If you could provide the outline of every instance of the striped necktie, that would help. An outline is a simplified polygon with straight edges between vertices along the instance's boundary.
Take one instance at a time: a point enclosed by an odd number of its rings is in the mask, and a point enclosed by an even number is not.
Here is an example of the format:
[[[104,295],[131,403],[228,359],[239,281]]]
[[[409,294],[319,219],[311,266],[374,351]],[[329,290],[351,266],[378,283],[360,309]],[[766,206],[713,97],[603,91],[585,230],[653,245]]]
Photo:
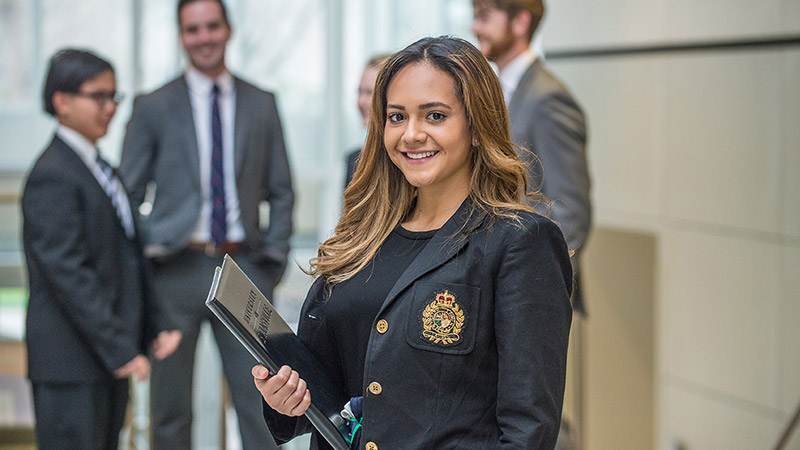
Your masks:
[[[96,162],[104,176],[106,181],[102,186],[106,194],[109,198],[124,229],[127,237],[132,239],[135,234],[130,206],[123,185],[113,169],[105,160],[101,158],[98,151]]]
[[[215,245],[223,244],[227,239],[227,230],[223,164],[222,137],[222,129],[218,99],[220,91],[218,84],[214,84],[212,92],[211,124],[212,134],[211,177],[210,183],[211,189],[212,213],[211,220],[211,238]]]

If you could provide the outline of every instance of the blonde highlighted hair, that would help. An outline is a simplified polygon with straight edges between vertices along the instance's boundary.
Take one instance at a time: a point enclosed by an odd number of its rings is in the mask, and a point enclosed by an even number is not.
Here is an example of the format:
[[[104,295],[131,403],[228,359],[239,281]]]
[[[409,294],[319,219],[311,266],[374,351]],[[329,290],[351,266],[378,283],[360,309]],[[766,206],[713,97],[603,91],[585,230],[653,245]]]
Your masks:
[[[537,193],[527,194],[527,171],[510,140],[508,116],[498,78],[481,52],[465,40],[451,37],[423,38],[389,57],[379,71],[373,96],[367,138],[353,179],[345,190],[342,215],[333,235],[319,246],[318,255],[310,261],[309,274],[324,276],[329,284],[346,281],[366,266],[395,227],[406,219],[412,211],[417,189],[407,182],[403,174],[391,161],[384,145],[384,129],[386,117],[388,87],[396,74],[404,67],[415,64],[428,64],[448,74],[465,109],[472,138],[470,197],[472,201],[472,214],[482,214],[489,218],[500,217],[516,219],[518,211],[534,211],[524,203],[526,196],[544,197]]]

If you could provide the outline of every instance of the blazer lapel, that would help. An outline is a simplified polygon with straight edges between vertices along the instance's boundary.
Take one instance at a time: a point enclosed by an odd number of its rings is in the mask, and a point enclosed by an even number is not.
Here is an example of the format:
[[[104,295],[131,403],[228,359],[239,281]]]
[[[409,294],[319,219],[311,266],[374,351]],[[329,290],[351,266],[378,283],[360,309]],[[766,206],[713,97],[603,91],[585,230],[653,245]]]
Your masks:
[[[456,212],[432,238],[415,259],[403,273],[390,291],[379,312],[380,315],[399,295],[403,291],[415,281],[448,261],[458,253],[468,242],[463,231],[473,229],[480,225],[484,216],[476,211],[474,216],[470,217],[472,209],[472,200],[468,197],[462,204]]]
[[[519,111],[524,101],[526,94],[529,90],[527,87],[536,77],[538,70],[541,65],[541,60],[537,57],[535,61],[530,65],[523,75],[509,103],[508,109],[509,111],[509,115],[512,121],[516,118],[520,120],[529,120],[529,117],[522,117]]]
[[[180,76],[178,86],[179,88],[174,91],[172,103],[175,109],[175,114],[170,116],[170,120],[174,121],[172,128],[182,135],[180,139],[187,144],[179,147],[185,151],[186,160],[189,165],[188,173],[196,184],[199,192],[201,188],[199,153],[197,139],[190,98],[189,89],[184,76]]]
[[[235,175],[237,179],[243,168],[247,147],[244,145],[246,141],[248,125],[245,120],[255,108],[251,103],[252,98],[243,93],[243,84],[238,78],[234,78],[235,94],[234,140],[234,157]]]
[[[94,175],[74,149],[62,139],[56,135],[50,145],[58,151],[73,168],[66,168],[77,177],[79,177],[88,183],[96,187],[96,194],[102,194],[102,198],[108,198],[104,190],[97,180]],[[109,205],[111,205],[109,198]]]
[[[66,164],[70,164],[73,168],[67,167],[67,170],[84,183],[89,186],[89,190],[94,191],[92,195],[97,198],[99,203],[102,203],[109,213],[114,215],[117,224],[120,232],[124,234],[125,231],[121,221],[117,216],[116,210],[112,202],[98,180],[78,154],[65,142],[56,135],[51,144],[52,147],[62,154]]]

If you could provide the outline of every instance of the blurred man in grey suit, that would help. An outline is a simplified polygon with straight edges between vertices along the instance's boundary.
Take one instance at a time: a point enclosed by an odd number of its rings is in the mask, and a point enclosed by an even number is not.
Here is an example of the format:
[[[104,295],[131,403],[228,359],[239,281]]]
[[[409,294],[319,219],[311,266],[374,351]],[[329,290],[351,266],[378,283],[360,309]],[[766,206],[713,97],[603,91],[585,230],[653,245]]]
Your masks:
[[[551,201],[550,217],[560,225],[570,250],[575,252],[572,258],[575,285],[572,296],[573,310],[584,316],[586,311],[580,283],[580,253],[586,241],[591,225],[590,183],[586,155],[586,122],[582,110],[559,79],[546,69],[542,60],[530,49],[531,41],[544,14],[543,0],[473,0],[474,18],[472,30],[479,42],[482,53],[497,65],[499,77],[509,112],[511,137],[514,143],[531,151],[520,153],[521,158],[529,164],[529,181],[533,188],[539,188]],[[574,320],[570,348],[570,361],[578,361],[568,369],[573,374],[570,388],[579,404],[581,400],[581,320]],[[580,423],[570,423],[564,418],[556,446],[556,450],[575,450],[580,448]],[[548,205],[534,204],[534,208],[545,215],[548,211]]]
[[[285,268],[292,225],[293,190],[281,126],[273,94],[259,89],[230,74],[225,65],[225,49],[232,32],[222,0],[179,0],[177,11],[181,41],[189,62],[184,74],[152,93],[136,99],[123,146],[120,172],[137,208],[152,195],[152,210],[142,221],[146,255],[152,260],[157,290],[178,321],[185,338],[173,356],[153,365],[151,403],[153,419],[153,446],[157,449],[191,449],[192,377],[195,349],[201,322],[210,321],[236,410],[244,449],[262,448],[272,442],[262,416],[260,396],[253,385],[250,370],[255,361],[204,305],[215,269],[229,252],[269,299]],[[269,202],[269,226],[258,221],[261,201]]]
[[[552,217],[561,227],[570,249],[575,251],[573,266],[577,263],[580,252],[586,240],[591,224],[590,182],[588,174],[586,154],[586,126],[583,112],[562,83],[546,69],[542,61],[530,48],[531,40],[544,14],[543,0],[473,0],[474,14],[473,31],[479,42],[482,53],[497,65],[499,76],[509,111],[512,138],[514,143],[530,150],[532,154],[524,152],[520,155],[529,165],[530,181],[534,188],[539,188],[552,202]],[[583,306],[579,298],[573,298],[575,311],[583,311]],[[544,212],[542,205],[533,205]],[[541,163],[535,162],[536,157]]]

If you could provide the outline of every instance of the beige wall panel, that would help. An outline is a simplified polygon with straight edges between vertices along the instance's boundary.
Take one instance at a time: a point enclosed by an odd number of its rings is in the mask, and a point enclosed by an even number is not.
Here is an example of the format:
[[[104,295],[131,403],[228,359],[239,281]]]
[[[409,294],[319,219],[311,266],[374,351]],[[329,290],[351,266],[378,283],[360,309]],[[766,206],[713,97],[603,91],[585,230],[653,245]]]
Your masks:
[[[589,314],[583,325],[583,374],[584,386],[583,407],[585,448],[595,450],[652,449],[654,440],[654,324],[656,244],[653,235],[629,233],[599,226],[594,231],[583,256],[583,285]]]
[[[630,45],[650,41],[660,41],[664,33],[662,11],[664,0],[647,1],[615,0],[602,2],[584,1],[546,1],[547,10],[544,21],[540,30],[545,48],[554,49],[593,47],[592,48],[622,45]]]
[[[707,40],[728,39],[739,39],[790,32],[784,25],[783,13],[785,0],[766,0],[759,2],[747,0],[671,0],[665,10],[665,28],[666,38],[674,40],[697,39]]]
[[[784,226],[782,230],[784,234],[796,237],[800,236],[800,194],[800,83],[796,82],[800,79],[800,50],[794,49],[785,51],[786,59],[785,77],[783,81],[786,87],[786,94],[783,100],[786,113],[783,119],[782,126],[786,137],[783,143],[783,154],[786,162],[782,164],[784,172],[784,194],[782,200],[782,206]],[[797,17],[800,21],[800,1],[795,1]]]
[[[780,408],[787,412],[794,411],[800,403],[800,344],[800,276],[800,248],[785,247],[782,251],[781,271],[782,275],[782,288],[779,299],[779,315],[780,319],[779,334],[780,359],[779,364],[781,368],[780,385],[781,401]],[[800,435],[800,429],[795,433]]]
[[[713,55],[701,54],[669,57],[666,62],[668,73],[666,87],[667,116],[666,169],[666,214],[670,217],[769,232],[777,232],[781,227],[779,220],[780,160],[782,153],[781,139],[784,89],[783,53],[773,51],[747,52],[729,52]]]
[[[663,126],[658,116],[663,116],[656,88],[661,65],[649,58],[606,58],[586,61],[553,61],[548,64],[568,86],[586,113],[589,133],[587,151],[592,182],[592,197],[596,208],[605,210],[620,211],[654,215],[658,212],[658,194],[660,134]]]
[[[722,398],[714,398],[695,393],[689,393],[681,389],[667,385],[662,388],[662,411],[663,417],[660,441],[656,447],[660,450],[669,450],[680,448],[691,450],[714,450],[718,449],[737,450],[770,449],[778,437],[781,427],[779,421],[758,410],[754,411],[740,405],[734,405]],[[684,447],[672,446],[680,441]]]
[[[800,3],[796,0],[783,0],[782,13],[784,28],[793,32],[800,31]]]
[[[689,232],[667,231],[662,234],[659,248],[661,275],[656,317],[660,351],[658,367],[661,373],[727,395],[770,408],[778,409],[776,378],[778,356],[775,341],[777,322],[777,307],[780,249],[773,245]]]
[[[554,49],[680,43],[696,41],[736,40],[800,32],[800,3],[795,0],[767,0],[759,3],[746,0],[675,0],[671,1],[659,0],[642,2],[629,0],[616,0],[608,2],[583,1],[550,1],[545,3],[548,9],[541,31],[545,48]]]

